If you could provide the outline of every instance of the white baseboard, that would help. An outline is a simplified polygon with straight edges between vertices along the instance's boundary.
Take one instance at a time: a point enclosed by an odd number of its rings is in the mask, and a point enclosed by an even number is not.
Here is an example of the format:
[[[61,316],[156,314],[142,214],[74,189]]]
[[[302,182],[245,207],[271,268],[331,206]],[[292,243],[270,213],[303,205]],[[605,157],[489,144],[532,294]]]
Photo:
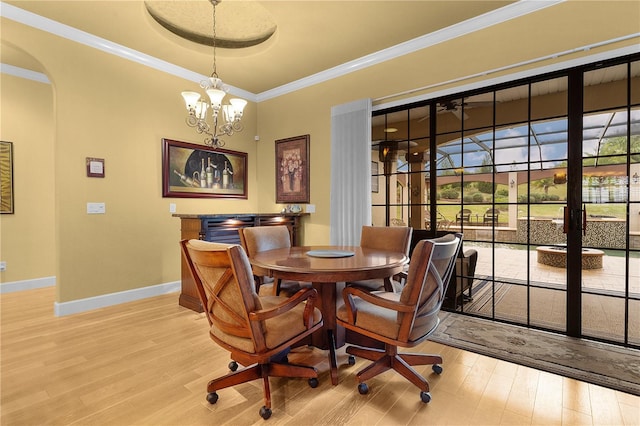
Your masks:
[[[0,284],[0,294],[34,289],[48,287],[56,285],[56,279],[55,275],[50,277],[46,277],[34,279],[19,281],[9,282]]]
[[[66,302],[54,302],[54,312],[55,316],[63,316],[115,305],[165,294],[179,292],[181,288],[181,281],[172,282],[156,285],[103,295]]]

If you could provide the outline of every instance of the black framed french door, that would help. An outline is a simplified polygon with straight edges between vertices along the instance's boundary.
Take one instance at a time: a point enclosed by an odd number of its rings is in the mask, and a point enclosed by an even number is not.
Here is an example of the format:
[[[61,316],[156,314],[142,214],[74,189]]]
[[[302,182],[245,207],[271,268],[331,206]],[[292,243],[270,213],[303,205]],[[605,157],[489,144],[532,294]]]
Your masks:
[[[372,162],[377,162],[379,173],[372,178],[393,184],[376,186],[371,200],[374,225],[410,225],[428,237],[453,230],[464,234],[464,250],[476,251],[477,264],[457,276],[458,283],[465,282],[448,309],[465,314],[628,346],[640,347],[640,56],[634,55],[423,102],[374,113],[372,124]]]

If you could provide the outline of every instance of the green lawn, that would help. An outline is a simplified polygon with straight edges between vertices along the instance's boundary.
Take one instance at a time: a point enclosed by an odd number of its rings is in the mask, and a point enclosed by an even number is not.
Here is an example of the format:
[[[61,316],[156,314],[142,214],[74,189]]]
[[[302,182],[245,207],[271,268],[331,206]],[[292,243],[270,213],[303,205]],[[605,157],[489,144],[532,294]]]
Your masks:
[[[518,217],[524,217],[528,215],[532,217],[540,217],[557,218],[561,217],[566,198],[566,184],[553,185],[548,187],[545,194],[543,186],[531,184],[531,193],[558,197],[560,201],[534,203],[530,204],[530,212],[527,212],[527,204],[518,204]],[[588,204],[586,208],[589,215],[611,216],[622,219],[626,218],[626,204],[602,203],[604,204]],[[456,215],[461,208],[461,199],[447,199],[439,198],[437,211],[450,221],[455,221]],[[465,202],[463,207],[472,210],[472,222],[476,222],[476,214],[480,224],[486,210],[493,207],[491,204],[492,194],[482,194],[484,202]],[[499,204],[495,207],[504,212],[504,217],[500,217],[499,222],[504,224],[507,220],[507,214],[509,206],[505,204]],[[499,195],[494,195],[495,203],[508,203],[508,196]],[[466,196],[477,192],[473,183],[464,189]],[[496,185],[496,193],[504,193],[509,190],[506,185]],[[518,194],[527,194],[527,184],[518,186]]]

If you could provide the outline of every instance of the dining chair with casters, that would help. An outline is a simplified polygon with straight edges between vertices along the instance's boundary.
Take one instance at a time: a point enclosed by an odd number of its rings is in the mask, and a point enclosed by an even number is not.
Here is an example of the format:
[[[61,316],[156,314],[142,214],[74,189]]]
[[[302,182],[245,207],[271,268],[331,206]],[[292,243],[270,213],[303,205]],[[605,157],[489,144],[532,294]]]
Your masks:
[[[312,389],[318,386],[318,374],[314,367],[290,364],[287,355],[290,348],[323,326],[322,313],[315,306],[318,298],[317,291],[311,288],[303,289],[290,298],[269,295],[260,296],[256,293],[251,266],[244,250],[240,245],[219,244],[198,240],[182,240],[181,244],[182,252],[195,282],[197,291],[209,322],[211,339],[230,353],[232,361],[229,365],[230,373],[210,381],[207,386],[207,401],[212,404],[217,403],[219,390],[257,379],[263,379],[264,405],[260,410],[260,416],[267,420],[272,415],[269,377],[288,377],[307,378]],[[238,369],[238,363],[247,367]]]
[[[398,347],[411,348],[426,340],[436,329],[439,323],[438,316],[461,243],[463,234],[447,234],[437,239],[419,241],[412,253],[406,284],[401,293],[375,292],[368,292],[359,288],[347,287],[342,292],[344,303],[337,311],[337,323],[347,329],[385,344],[383,349],[367,348],[349,345],[345,351],[350,355],[348,364],[354,364],[354,356],[374,361],[357,373],[358,389],[361,394],[366,394],[369,390],[366,381],[390,369],[394,370],[420,389],[420,399],[427,404],[431,399],[428,381],[411,367],[417,365],[432,365],[432,371],[437,374],[442,373],[442,357],[436,354],[398,353]]]
[[[408,255],[410,246],[413,228],[405,226],[393,226],[389,227],[381,226],[362,226],[361,233],[360,247],[367,249],[383,250],[403,253]],[[393,292],[397,290],[398,285],[394,285],[394,277],[386,277],[383,279],[375,279],[347,282],[346,285],[371,291],[382,290]]]
[[[269,250],[291,247],[291,238],[288,228],[284,225],[276,225],[274,226],[259,226],[242,228],[238,229],[241,244],[250,259],[258,253]],[[259,294],[259,288],[264,284],[273,283],[273,295],[280,295],[281,290],[290,295],[301,289],[302,284],[310,288],[310,283],[303,284],[296,281],[282,280],[276,276],[269,276],[269,272],[259,267],[254,266],[253,271],[256,289]]]

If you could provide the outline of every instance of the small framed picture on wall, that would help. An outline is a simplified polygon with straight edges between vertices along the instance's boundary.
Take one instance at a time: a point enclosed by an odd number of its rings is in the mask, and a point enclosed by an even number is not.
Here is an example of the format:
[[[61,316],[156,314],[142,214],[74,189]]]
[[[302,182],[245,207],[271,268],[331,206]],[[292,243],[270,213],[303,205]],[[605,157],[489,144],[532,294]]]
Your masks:
[[[305,204],[310,202],[309,165],[309,151],[310,135],[304,135],[275,141],[276,157],[276,203],[293,204],[298,203]]]

